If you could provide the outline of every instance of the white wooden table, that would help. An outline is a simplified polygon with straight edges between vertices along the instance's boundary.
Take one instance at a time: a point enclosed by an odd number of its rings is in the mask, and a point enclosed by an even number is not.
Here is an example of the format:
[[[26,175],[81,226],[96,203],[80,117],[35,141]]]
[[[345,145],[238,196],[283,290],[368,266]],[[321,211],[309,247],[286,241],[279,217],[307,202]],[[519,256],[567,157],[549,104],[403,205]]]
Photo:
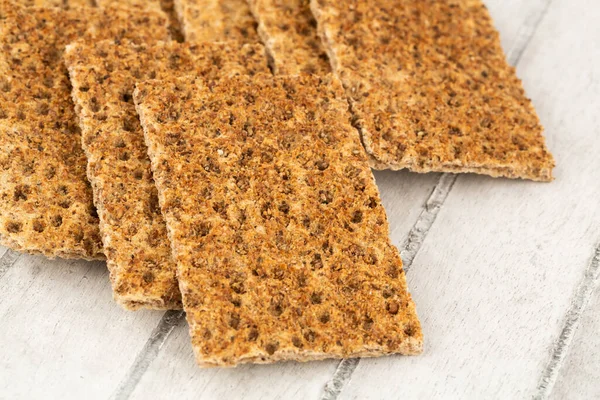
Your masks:
[[[250,366],[233,369],[198,369],[194,363],[185,322],[181,312],[125,312],[112,301],[107,271],[102,263],[46,260],[0,248],[0,399],[65,398],[106,399],[279,398],[283,399],[444,398],[522,398],[589,399],[600,398],[600,2],[596,0],[487,0],[511,63],[515,66],[545,125],[548,144],[557,159],[556,180],[549,184],[489,178],[471,175],[418,175],[405,172],[385,172],[375,174],[390,218],[393,242],[402,250],[410,288],[416,302],[425,335],[425,351],[422,356]]]

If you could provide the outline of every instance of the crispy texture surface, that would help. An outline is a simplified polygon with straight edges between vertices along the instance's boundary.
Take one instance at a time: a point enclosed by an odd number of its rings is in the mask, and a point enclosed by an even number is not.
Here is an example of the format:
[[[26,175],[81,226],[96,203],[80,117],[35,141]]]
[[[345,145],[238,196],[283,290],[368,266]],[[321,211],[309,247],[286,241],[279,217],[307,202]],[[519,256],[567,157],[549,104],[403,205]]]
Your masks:
[[[175,12],[173,0],[96,0],[97,4],[102,7],[119,5],[126,7],[143,10],[150,10],[158,12],[163,11],[167,16],[169,20],[169,32],[172,39],[182,43],[184,39],[181,30],[180,24]]]
[[[22,0],[18,2],[18,3],[24,6],[54,7],[67,8],[73,7],[92,6],[91,2],[88,0]]]
[[[99,7],[118,6],[142,10],[149,10],[159,12],[162,10],[160,0],[95,0]]]
[[[553,158],[545,146],[541,125],[534,109],[512,67],[507,64],[498,36],[487,10],[480,0],[374,0],[312,0],[311,7],[334,70],[343,82],[366,149],[373,156],[375,167],[396,169],[405,168],[418,172],[440,171],[445,172],[473,172],[497,176],[547,181],[552,179]]]
[[[169,31],[172,39],[180,43],[184,41],[184,39],[181,24],[177,16],[175,9],[174,0],[160,0],[161,8],[167,15],[169,19]]]
[[[222,43],[207,43],[195,45],[162,42],[154,45],[136,44],[126,41],[116,44],[111,40],[87,44],[79,42],[68,46],[65,57],[73,88],[73,94],[83,138],[83,145],[88,161],[88,174],[94,193],[94,202],[98,211],[104,247],[116,301],[128,309],[140,308],[169,309],[181,308],[181,300],[165,224],[160,212],[156,188],[153,180],[143,134],[132,99],[135,82],[153,78],[159,79],[188,73],[214,80],[230,74],[268,72],[264,48],[260,45],[245,45],[241,50],[238,45]]]
[[[389,241],[387,218],[356,130],[351,127],[341,84],[330,75],[323,78],[308,75],[275,77],[263,73],[252,78],[242,76],[204,84],[191,78],[153,81],[138,85],[134,97],[144,131],[162,209],[168,227],[197,362],[206,366],[229,366],[247,362],[265,363],[281,360],[303,361],[335,357],[370,356],[394,353],[415,354],[422,350],[422,333],[410,295],[398,251]]]
[[[289,74],[310,73],[322,75],[329,73],[331,70],[326,53],[317,34],[316,23],[310,9],[308,0],[283,1],[279,0],[247,0],[251,10],[258,23],[258,32],[269,53],[273,66],[274,73],[282,75]]]
[[[256,43],[259,39],[256,30],[256,23],[245,0],[174,0],[176,12],[179,18],[184,36],[186,41],[195,43],[215,41],[238,41],[242,43]]]
[[[0,32],[0,198],[0,243],[13,249],[54,257],[95,259],[103,257],[96,213],[92,200],[92,192],[85,173],[86,161],[81,146],[81,138],[73,107],[67,73],[62,60],[63,49],[66,43],[78,38],[96,39],[106,37],[165,37],[164,17],[139,12],[134,15],[121,9],[75,9],[66,11],[56,8],[22,8],[4,0],[0,5],[3,22]]]

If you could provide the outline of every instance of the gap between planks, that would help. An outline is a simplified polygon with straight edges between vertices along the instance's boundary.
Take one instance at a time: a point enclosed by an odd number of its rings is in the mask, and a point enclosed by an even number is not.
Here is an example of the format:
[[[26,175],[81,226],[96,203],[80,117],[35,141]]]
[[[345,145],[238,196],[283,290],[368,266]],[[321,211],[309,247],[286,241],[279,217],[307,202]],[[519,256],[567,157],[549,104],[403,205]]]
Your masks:
[[[582,315],[586,309],[593,294],[600,286],[600,242],[596,248],[582,280],[575,293],[574,299],[571,306],[566,314],[564,325],[560,335],[552,351],[549,361],[540,378],[534,399],[546,399],[550,396],[571,344],[575,333],[580,323]]]
[[[446,199],[455,183],[457,178],[455,174],[444,173],[434,188],[424,207],[424,209],[413,226],[403,246],[402,256],[405,272],[408,273],[414,260]],[[549,10],[552,0],[547,0],[537,13],[532,14],[519,31],[518,38],[507,55],[508,62],[515,67],[518,65],[527,47],[541,22]],[[350,380],[360,361],[357,357],[357,359],[344,359],[340,361],[336,370],[324,388],[321,400],[336,400]]]
[[[7,249],[5,253],[0,258],[0,280],[4,276],[7,271],[15,264],[22,254],[16,251],[9,249]]]
[[[166,312],[151,334],[149,338],[124,377],[111,396],[110,400],[125,400],[129,398],[134,391],[137,385],[150,365],[159,354],[160,350],[175,327],[184,320],[184,311],[171,310]]]

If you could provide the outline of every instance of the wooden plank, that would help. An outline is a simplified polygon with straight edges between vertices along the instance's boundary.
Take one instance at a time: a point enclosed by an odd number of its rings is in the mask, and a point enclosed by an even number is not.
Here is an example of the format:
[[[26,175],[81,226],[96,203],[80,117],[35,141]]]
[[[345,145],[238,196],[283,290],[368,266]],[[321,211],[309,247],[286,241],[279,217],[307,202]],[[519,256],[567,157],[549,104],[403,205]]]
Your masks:
[[[420,357],[399,357],[361,361],[341,398],[368,398],[376,387],[378,397],[398,395],[409,398],[523,398],[538,394],[538,383],[551,358],[550,353],[563,328],[565,316],[600,236],[600,209],[597,205],[600,189],[598,183],[600,132],[597,121],[598,83],[594,76],[600,57],[591,38],[599,36],[600,9],[586,0],[555,0],[538,27],[532,29],[533,38],[522,55],[518,70],[547,130],[548,143],[557,158],[556,181],[546,184],[491,179],[473,176],[460,176],[438,216],[408,274],[408,281],[421,316],[426,337],[425,354]],[[504,9],[504,14],[496,16],[500,29],[521,13],[515,10]],[[490,5],[490,9],[497,13],[502,7]]]
[[[54,398],[81,397],[106,398],[133,362],[137,353],[143,347],[149,332],[156,326],[163,313],[159,312],[125,312],[113,302],[107,271],[104,263],[79,261],[51,260],[35,256],[21,255],[11,265],[7,265],[5,272],[0,279],[0,310],[2,354],[0,361],[0,398]]]
[[[311,363],[282,363],[274,365],[252,366],[244,366],[234,369],[219,369],[199,370],[193,361],[193,357],[186,323],[180,322],[157,353],[143,352],[138,355],[140,362],[132,367],[120,383],[118,391],[114,393],[114,398],[126,397],[130,394],[132,399],[143,398],[162,393],[170,397],[182,399],[197,398],[198,393],[202,393],[205,398],[232,398],[239,397],[241,392],[248,399],[277,397],[291,399],[317,398],[327,380],[333,373],[339,361],[335,360]],[[420,175],[403,172],[380,171],[375,174],[381,192],[382,200],[389,217],[392,242],[401,248],[439,177],[438,174]]]
[[[581,297],[574,302],[575,310],[585,310],[579,319],[576,313],[571,313],[573,318],[567,318],[567,322],[559,343],[567,347],[570,343],[570,348],[565,350],[566,358],[555,357],[558,361],[557,370],[558,378],[555,383],[550,380],[547,392],[551,394],[550,399],[600,399],[600,368],[600,337],[598,333],[600,329],[600,245],[591,262],[579,292]]]

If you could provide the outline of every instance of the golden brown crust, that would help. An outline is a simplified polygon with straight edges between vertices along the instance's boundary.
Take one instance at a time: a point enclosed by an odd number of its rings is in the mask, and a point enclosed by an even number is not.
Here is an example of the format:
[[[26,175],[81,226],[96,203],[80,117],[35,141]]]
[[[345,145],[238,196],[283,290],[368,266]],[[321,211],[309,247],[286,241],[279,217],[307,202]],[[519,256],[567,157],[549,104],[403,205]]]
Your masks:
[[[480,0],[374,0],[312,0],[311,5],[334,70],[344,84],[366,149],[382,167],[394,169],[407,168],[417,172],[440,171],[485,173],[491,175],[547,181],[552,179],[553,158],[545,146],[540,123],[534,109],[512,67],[508,65],[500,45],[498,34],[485,7]]]
[[[80,132],[75,119],[67,73],[62,61],[64,45],[77,38],[95,39],[105,37],[152,36],[165,37],[164,16],[140,13],[134,15],[121,9],[73,9],[68,11],[55,8],[22,8],[10,2],[2,1],[0,7],[4,19],[0,35],[0,243],[17,250],[54,257],[95,259],[103,258],[96,212],[92,202],[92,192],[85,175],[86,160],[82,150]],[[153,27],[147,33],[141,26]]]
[[[251,10],[258,23],[258,32],[269,53],[273,66],[273,73],[283,75],[289,74],[310,73],[322,75],[331,72],[326,53],[317,34],[316,23],[309,7],[309,0],[284,1],[280,0],[247,0]]]
[[[142,10],[149,10],[157,12],[163,11],[167,16],[169,20],[169,25],[168,27],[171,38],[176,41],[183,42],[183,37],[180,24],[175,12],[174,5],[174,0],[96,0],[97,4],[102,7],[113,6],[119,6]]]
[[[175,9],[174,0],[160,0],[161,8],[167,15],[169,19],[169,31],[172,39],[180,43],[184,41],[183,33],[182,29],[181,24],[177,16]]]
[[[65,57],[73,88],[73,96],[82,133],[83,145],[88,161],[88,176],[93,188],[94,200],[100,219],[103,242],[116,300],[126,308],[139,308],[170,309],[181,308],[181,300],[165,224],[159,210],[157,193],[152,176],[143,134],[132,99],[135,82],[153,78],[157,79],[190,73],[212,80],[234,73],[252,73],[268,71],[264,50],[261,45],[246,45],[240,49],[237,45],[222,43],[209,43],[194,45],[173,43],[137,44],[121,40],[119,45],[110,40],[87,44],[80,42],[68,46]]]
[[[416,354],[422,350],[422,333],[410,295],[398,251],[389,241],[387,218],[356,130],[351,127],[341,84],[335,78],[310,75],[273,77],[262,73],[252,78],[242,76],[215,82],[200,82],[194,78],[153,81],[138,85],[134,97],[145,134],[161,206],[168,227],[196,357],[201,365],[230,366],[245,362],[302,361],[335,357],[370,356],[395,353]]]
[[[134,9],[143,10],[149,10],[157,12],[161,12],[162,9],[160,0],[95,0],[98,6],[102,7],[117,6],[125,7]]]
[[[21,0],[16,3],[28,7],[34,6],[43,7],[56,7],[63,8],[67,9],[71,7],[79,7],[92,6],[91,0]]]
[[[259,41],[258,35],[256,31],[256,23],[250,12],[245,0],[175,0],[175,9],[180,21],[184,35],[186,41],[195,43],[215,41],[238,41],[242,43],[254,43]]]

